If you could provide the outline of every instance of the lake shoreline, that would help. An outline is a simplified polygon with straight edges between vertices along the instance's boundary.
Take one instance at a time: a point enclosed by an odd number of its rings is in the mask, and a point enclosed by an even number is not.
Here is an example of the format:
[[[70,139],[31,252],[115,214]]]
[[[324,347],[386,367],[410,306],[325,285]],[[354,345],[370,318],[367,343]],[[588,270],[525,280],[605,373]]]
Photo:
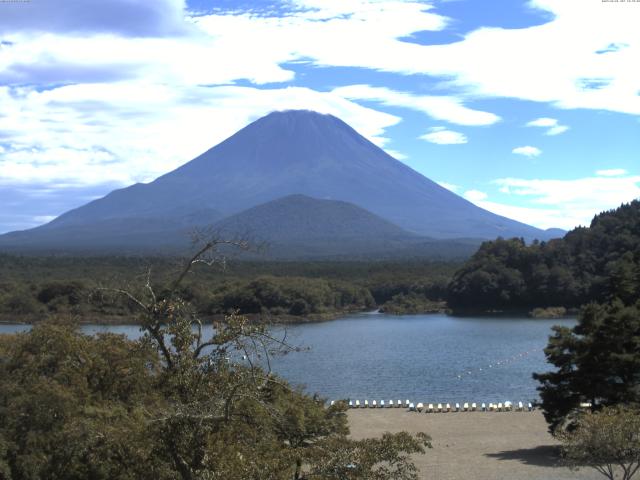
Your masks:
[[[332,321],[355,314],[378,313],[378,310],[368,310],[353,310],[307,315],[309,316],[283,315],[245,314],[250,323],[256,324],[281,325],[301,325],[311,323],[318,323]],[[114,325],[141,325],[135,318],[122,316],[111,316],[64,314],[57,315],[62,318],[69,318],[81,325],[99,325],[103,326]],[[0,324],[7,325],[13,324],[28,325],[34,325],[41,322],[56,316],[51,314],[45,314],[41,315],[0,315]],[[223,321],[225,317],[224,313],[214,315],[203,315],[201,318],[204,324],[209,324],[215,322]]]
[[[421,312],[403,313],[385,312],[379,308],[375,309],[351,310],[313,314],[302,316],[286,314],[281,315],[259,314],[252,313],[244,314],[252,324],[284,325],[300,325],[333,321],[356,314],[385,314],[393,317],[431,315],[436,315],[440,314],[455,318],[515,317],[545,320],[554,319],[562,320],[575,318],[578,313],[578,309],[568,309],[564,315],[536,316],[531,316],[531,310],[523,309],[495,310],[491,311],[470,309],[453,311],[448,309],[437,309]],[[68,313],[60,313],[59,317],[72,319],[81,325],[141,325],[134,318],[114,315],[83,315]],[[0,324],[11,324],[34,325],[57,315],[48,313],[46,314],[14,315],[0,314]],[[216,314],[201,316],[204,323],[218,322],[224,320],[225,314]]]

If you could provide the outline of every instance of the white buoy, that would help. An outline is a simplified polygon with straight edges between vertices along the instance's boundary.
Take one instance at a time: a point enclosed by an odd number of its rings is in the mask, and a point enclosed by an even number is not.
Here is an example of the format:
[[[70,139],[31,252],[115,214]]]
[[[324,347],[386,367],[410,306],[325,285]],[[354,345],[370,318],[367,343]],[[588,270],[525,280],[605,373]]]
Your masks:
[[[374,400],[373,399],[371,407],[373,408],[377,408],[377,402],[378,401]]]
[[[364,400],[364,408],[368,408],[369,407],[369,403],[368,400]]]
[[[415,411],[415,407],[413,403],[414,402],[410,402],[408,407],[409,409],[409,411]]]
[[[432,403],[429,403],[428,406],[427,412],[429,413],[433,413],[434,409],[434,407]]]
[[[437,411],[438,413],[442,412],[442,410],[443,408],[441,403],[438,403],[437,406]]]
[[[472,411],[476,411],[477,407],[476,403],[472,403],[471,406]]]
[[[418,412],[422,412],[422,411],[424,407],[423,403],[421,402],[416,405],[416,408]]]
[[[459,403],[456,403],[455,406],[455,411],[458,412],[460,411],[460,407]]]
[[[355,408],[360,408],[361,405],[359,400],[356,400],[355,403]]]
[[[466,401],[463,405],[463,409],[465,412],[469,410],[469,405]]]

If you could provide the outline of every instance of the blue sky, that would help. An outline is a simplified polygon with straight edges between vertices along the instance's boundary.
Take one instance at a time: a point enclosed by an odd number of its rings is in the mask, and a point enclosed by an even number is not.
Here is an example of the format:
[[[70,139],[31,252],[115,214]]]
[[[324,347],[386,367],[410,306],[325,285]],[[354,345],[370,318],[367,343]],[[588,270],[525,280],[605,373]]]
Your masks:
[[[149,181],[188,161],[249,123],[273,110],[301,108],[335,114],[404,163],[484,208],[544,228],[586,225],[595,214],[640,196],[640,3],[593,0],[440,0],[426,1],[366,0],[213,1],[51,0],[47,2],[0,3],[0,203],[0,232],[33,227],[121,186]]]

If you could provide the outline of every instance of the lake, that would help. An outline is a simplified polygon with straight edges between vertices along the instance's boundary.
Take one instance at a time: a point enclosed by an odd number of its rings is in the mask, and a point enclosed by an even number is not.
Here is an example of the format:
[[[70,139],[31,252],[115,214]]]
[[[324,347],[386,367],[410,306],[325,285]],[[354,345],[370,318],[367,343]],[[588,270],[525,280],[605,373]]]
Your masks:
[[[397,399],[438,403],[525,401],[537,399],[536,383],[531,377],[532,373],[549,370],[542,349],[546,346],[552,325],[574,326],[575,319],[548,320],[519,317],[455,317],[439,314],[398,316],[373,313],[350,315],[334,321],[286,326],[288,342],[310,350],[274,358],[272,364],[275,371],[295,384],[304,384],[310,393],[316,392],[330,399],[344,398],[378,400]],[[84,325],[83,332],[111,331],[135,338],[140,335],[138,327],[130,325],[105,326]],[[0,325],[0,333],[7,333],[30,328],[23,325]],[[276,332],[282,333],[283,327],[276,327]]]

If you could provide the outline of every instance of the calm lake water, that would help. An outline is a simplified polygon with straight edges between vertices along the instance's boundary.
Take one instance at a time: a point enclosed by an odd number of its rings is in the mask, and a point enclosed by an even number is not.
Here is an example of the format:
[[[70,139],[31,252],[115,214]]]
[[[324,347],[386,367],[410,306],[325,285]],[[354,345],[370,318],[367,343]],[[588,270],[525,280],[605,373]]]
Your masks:
[[[308,351],[274,358],[272,364],[275,371],[295,384],[304,384],[310,393],[316,392],[330,399],[344,398],[378,400],[397,399],[428,402],[470,402],[529,401],[537,398],[536,383],[531,377],[532,373],[549,370],[542,349],[546,346],[552,325],[573,326],[575,319],[547,320],[507,317],[453,317],[439,314],[394,316],[381,314],[358,314],[327,322],[287,326],[287,339],[296,346],[309,347]],[[135,338],[140,335],[138,327],[125,325],[113,326],[86,325],[82,329],[87,333],[109,331]],[[0,334],[27,329],[25,325],[0,325]]]

